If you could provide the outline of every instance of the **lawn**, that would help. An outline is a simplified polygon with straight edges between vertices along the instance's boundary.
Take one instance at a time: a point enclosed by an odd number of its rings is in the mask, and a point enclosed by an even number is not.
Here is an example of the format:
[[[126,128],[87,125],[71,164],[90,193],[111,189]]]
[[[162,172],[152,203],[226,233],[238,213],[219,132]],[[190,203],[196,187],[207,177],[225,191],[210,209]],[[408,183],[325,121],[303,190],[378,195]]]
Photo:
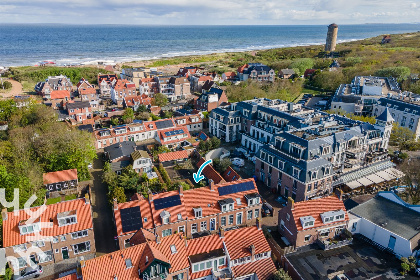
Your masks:
[[[46,205],[49,205],[57,203],[61,201],[61,197],[57,197],[55,198],[51,198],[47,199]],[[65,201],[72,200],[77,198],[76,194],[71,194],[73,195],[69,195],[65,196]]]

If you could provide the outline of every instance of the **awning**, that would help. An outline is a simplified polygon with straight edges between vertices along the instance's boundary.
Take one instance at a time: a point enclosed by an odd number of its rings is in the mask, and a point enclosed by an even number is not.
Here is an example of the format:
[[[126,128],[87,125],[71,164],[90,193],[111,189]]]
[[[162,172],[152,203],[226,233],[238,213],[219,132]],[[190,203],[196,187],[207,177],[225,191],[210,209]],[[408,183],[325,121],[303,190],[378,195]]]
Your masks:
[[[368,186],[374,183],[374,182],[371,181],[365,177],[363,178],[358,179],[356,180],[364,186]]]
[[[384,170],[388,173],[396,177],[396,178],[400,178],[404,176],[405,174],[401,171],[394,168],[390,168],[386,170]]]
[[[380,183],[386,180],[384,180],[384,179],[380,177],[375,174],[370,174],[372,175],[367,176],[367,180],[368,178],[369,180],[374,182],[375,183]]]
[[[353,189],[355,189],[359,187],[363,185],[357,181],[352,181],[348,183],[345,184],[350,188]]]
[[[386,181],[389,181],[396,178],[395,176],[384,171],[379,171],[381,172],[376,173],[376,175],[382,178]]]

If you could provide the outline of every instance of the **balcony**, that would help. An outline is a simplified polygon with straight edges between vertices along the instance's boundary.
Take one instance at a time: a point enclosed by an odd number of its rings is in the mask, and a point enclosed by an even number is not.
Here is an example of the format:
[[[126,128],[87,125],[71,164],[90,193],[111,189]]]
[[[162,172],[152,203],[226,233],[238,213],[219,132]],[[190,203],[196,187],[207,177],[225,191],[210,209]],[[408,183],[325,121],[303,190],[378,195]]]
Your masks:
[[[320,248],[324,250],[328,250],[338,248],[352,244],[353,240],[352,234],[347,230],[345,228],[342,232],[331,239],[330,238],[322,240],[320,239],[315,240],[320,247]]]
[[[231,270],[229,268],[225,268],[223,269],[218,271],[214,271],[212,268],[213,278],[214,280],[217,279],[232,279],[233,277]]]

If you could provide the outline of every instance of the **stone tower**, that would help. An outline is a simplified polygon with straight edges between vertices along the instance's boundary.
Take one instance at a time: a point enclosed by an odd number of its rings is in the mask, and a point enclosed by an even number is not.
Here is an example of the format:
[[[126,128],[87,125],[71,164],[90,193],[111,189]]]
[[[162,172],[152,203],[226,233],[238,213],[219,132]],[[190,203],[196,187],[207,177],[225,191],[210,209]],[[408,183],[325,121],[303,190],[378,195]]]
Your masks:
[[[328,30],[327,35],[325,49],[326,52],[331,52],[335,50],[337,37],[338,29],[338,25],[334,23],[328,26]]]
[[[392,116],[389,111],[388,107],[382,112],[383,113],[376,118],[376,123],[374,126],[375,128],[380,130],[382,132],[383,138],[381,148],[387,149],[393,125],[394,120]]]

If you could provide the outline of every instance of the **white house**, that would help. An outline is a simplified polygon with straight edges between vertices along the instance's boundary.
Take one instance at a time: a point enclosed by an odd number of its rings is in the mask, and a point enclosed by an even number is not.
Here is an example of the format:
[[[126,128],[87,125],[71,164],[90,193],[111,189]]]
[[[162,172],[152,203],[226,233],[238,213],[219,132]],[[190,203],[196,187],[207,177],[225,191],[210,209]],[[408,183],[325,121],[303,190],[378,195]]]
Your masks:
[[[379,192],[375,197],[353,208],[348,211],[350,220],[348,226],[348,230],[354,234],[358,233],[366,237],[375,243],[391,251],[398,257],[406,257],[411,256],[414,250],[418,247],[420,239],[420,206],[407,204],[392,192]]]
[[[141,150],[137,150],[132,153],[131,156],[133,168],[136,172],[141,173],[143,172],[147,173],[152,171],[153,165],[152,161],[149,155],[146,151]]]

